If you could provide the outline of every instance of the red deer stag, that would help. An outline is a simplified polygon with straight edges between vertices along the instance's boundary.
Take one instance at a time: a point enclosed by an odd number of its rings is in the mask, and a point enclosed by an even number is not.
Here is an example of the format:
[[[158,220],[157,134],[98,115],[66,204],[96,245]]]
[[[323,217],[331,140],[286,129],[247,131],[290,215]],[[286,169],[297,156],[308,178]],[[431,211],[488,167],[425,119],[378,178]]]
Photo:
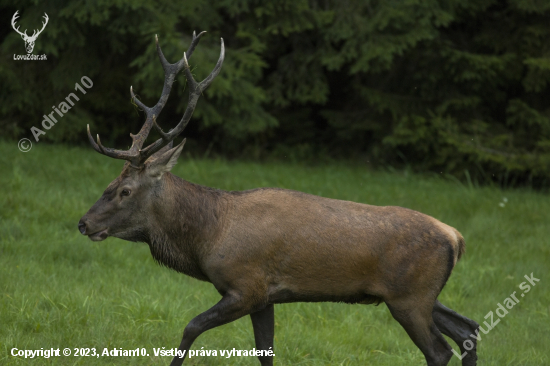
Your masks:
[[[129,150],[122,151],[104,147],[98,137],[95,143],[88,126],[88,138],[96,151],[109,157],[126,160],[122,172],[106,189],[101,197],[79,221],[79,231],[95,242],[111,236],[126,240],[147,243],[155,260],[177,271],[213,284],[221,296],[220,301],[210,309],[192,319],[185,328],[179,350],[186,354],[199,334],[250,314],[257,350],[272,350],[274,334],[274,304],[294,302],[319,302],[324,301],[368,304],[384,302],[425,357],[429,366],[447,365],[453,353],[441,332],[458,343],[462,353],[466,352],[462,365],[476,365],[475,338],[468,337],[479,327],[477,323],[443,306],[437,298],[465,248],[463,237],[457,230],[427,215],[401,207],[381,207],[320,197],[295,191],[275,188],[263,188],[240,192],[227,192],[190,183],[170,173],[184,147],[185,139],[174,148],[171,142],[186,128],[200,96],[219,73],[224,59],[224,47],[222,38],[220,57],[212,73],[200,83],[194,80],[188,62],[203,33],[193,36],[190,48],[175,65],[167,62],[157,41],[157,52],[165,73],[165,81],[160,100],[151,109],[138,100],[130,87],[133,100],[146,113],[146,121],[137,135],[131,134],[133,142]],[[158,125],[156,119],[166,102],[176,75],[181,69],[185,74],[189,89],[188,105],[180,122],[166,134]],[[143,149],[144,142],[153,125],[162,137]],[[273,365],[273,358],[269,352],[262,352],[258,359],[263,366]],[[185,358],[175,357],[170,365],[181,365]],[[473,341],[473,348],[465,349],[463,343],[467,340]]]

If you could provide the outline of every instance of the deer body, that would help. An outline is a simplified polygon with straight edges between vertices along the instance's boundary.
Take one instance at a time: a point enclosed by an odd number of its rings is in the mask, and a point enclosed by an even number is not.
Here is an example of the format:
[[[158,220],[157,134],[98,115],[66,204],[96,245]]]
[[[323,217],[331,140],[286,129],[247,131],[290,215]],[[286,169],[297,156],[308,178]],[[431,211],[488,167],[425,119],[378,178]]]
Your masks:
[[[468,351],[462,362],[463,366],[476,365],[476,348],[465,350],[463,342],[479,327],[477,323],[443,306],[437,298],[464,250],[464,240],[458,231],[427,215],[400,207],[381,207],[320,197],[291,190],[264,188],[240,192],[227,192],[193,184],[171,174],[185,141],[173,148],[172,141],[184,128],[200,95],[218,73],[224,58],[223,42],[220,59],[212,74],[200,83],[195,82],[189,70],[186,56],[176,64],[167,64],[157,42],[157,49],[165,71],[165,85],[159,103],[149,109],[132,95],[135,102],[145,110],[148,118],[138,135],[131,135],[134,142],[128,151],[113,150],[102,146],[98,136],[96,143],[87,130],[92,147],[102,154],[127,160],[121,175],[108,186],[103,195],[80,221],[79,230],[93,240],[100,241],[110,236],[148,243],[153,257],[160,263],[180,272],[213,284],[221,296],[221,301],[193,319],[185,328],[179,350],[186,353],[197,337],[206,331],[249,314],[252,321],[257,350],[272,350],[274,333],[274,304],[302,301],[307,302],[328,301],[367,304],[384,302],[424,355],[429,366],[446,365],[453,354],[441,332],[458,343],[462,353]],[[179,124],[167,133],[162,132],[155,119],[166,100],[175,76],[184,67],[190,87],[189,106]],[[153,125],[163,137],[145,148],[141,146]],[[263,366],[273,365],[273,357],[263,355],[258,358]],[[188,53],[192,53],[202,33],[194,37]],[[184,359],[175,357],[171,365],[181,365]]]
[[[460,253],[461,236],[449,227],[426,215],[398,207],[380,207],[319,197],[299,192],[276,189],[261,189],[236,193],[226,193],[227,215],[217,241],[211,244],[209,256],[204,264],[204,272],[222,294],[240,281],[250,282],[256,276],[254,288],[267,304],[300,301],[329,301],[360,302],[403,295],[400,286],[408,286],[411,291],[417,286],[425,286],[431,282],[434,292],[442,287]],[[430,266],[434,263],[441,263],[440,268]]]

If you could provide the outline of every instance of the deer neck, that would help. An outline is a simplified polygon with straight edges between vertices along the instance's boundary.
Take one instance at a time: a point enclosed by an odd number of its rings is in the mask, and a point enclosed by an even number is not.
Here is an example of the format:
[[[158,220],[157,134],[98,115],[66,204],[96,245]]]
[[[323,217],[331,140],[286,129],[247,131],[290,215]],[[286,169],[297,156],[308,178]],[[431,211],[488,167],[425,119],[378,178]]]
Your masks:
[[[186,181],[167,172],[163,177],[164,182],[163,193],[155,207],[154,226],[149,229],[148,242],[152,255],[156,261],[163,265],[201,280],[208,280],[201,267],[204,260],[220,231],[223,218],[224,197],[226,192],[194,184]]]

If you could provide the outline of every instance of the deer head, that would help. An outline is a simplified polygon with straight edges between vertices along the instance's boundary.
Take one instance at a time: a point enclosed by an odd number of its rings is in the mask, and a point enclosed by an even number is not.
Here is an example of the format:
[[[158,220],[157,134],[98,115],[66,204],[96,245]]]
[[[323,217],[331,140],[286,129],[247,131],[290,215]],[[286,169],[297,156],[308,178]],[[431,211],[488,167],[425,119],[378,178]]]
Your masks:
[[[181,60],[173,64],[168,63],[161,50],[157,36],[156,41],[157,52],[165,74],[165,80],[160,98],[155,106],[147,107],[136,97],[131,86],[130,91],[132,99],[146,114],[146,121],[137,135],[130,134],[133,141],[129,150],[116,150],[103,146],[98,135],[95,142],[87,125],[88,138],[92,146],[97,152],[110,157],[127,161],[120,175],[107,187],[102,196],[81,219],[78,226],[81,233],[89,236],[90,240],[99,241],[111,236],[134,241],[143,241],[144,231],[152,220],[150,214],[165,204],[162,200],[165,187],[164,176],[175,164],[182,150],[185,139],[176,147],[172,147],[172,142],[185,128],[193,113],[200,95],[211,83],[221,70],[224,58],[224,44],[222,38],[220,56],[214,69],[200,84],[194,80],[188,62],[204,31],[197,36],[194,31],[191,45]],[[166,133],[159,127],[156,120],[168,99],[175,77],[183,69],[189,89],[188,105],[180,122]],[[153,125],[162,137],[143,149],[142,147]]]
[[[35,43],[37,38],[45,28],[47,24],[49,19],[46,13],[44,14],[45,21],[41,30],[34,30],[32,36],[27,36],[27,29],[23,32],[19,32],[19,26],[16,28],[15,24],[18,17],[18,10],[13,16],[11,23],[13,28],[16,32],[20,34],[25,43],[25,46],[27,53],[32,53]]]

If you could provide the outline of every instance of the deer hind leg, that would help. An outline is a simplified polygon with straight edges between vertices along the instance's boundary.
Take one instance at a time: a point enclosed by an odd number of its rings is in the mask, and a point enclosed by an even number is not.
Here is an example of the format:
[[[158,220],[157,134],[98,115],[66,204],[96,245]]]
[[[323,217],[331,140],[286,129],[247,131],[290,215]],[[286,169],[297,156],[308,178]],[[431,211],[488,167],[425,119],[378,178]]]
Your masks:
[[[428,301],[424,304],[416,298],[412,299],[385,301],[393,317],[401,324],[417,347],[421,350],[425,357],[428,366],[443,366],[447,365],[453,354],[450,346],[446,341],[434,323],[431,312],[434,304]]]
[[[461,354],[467,353],[462,360],[462,366],[475,366],[477,362],[477,355],[476,351],[477,345],[477,340],[476,338],[480,336],[479,331],[479,324],[472,320],[465,317],[446,307],[436,300],[432,314],[433,319],[438,329],[457,343],[460,348]],[[465,348],[465,341],[467,347],[471,349],[469,350]],[[471,342],[466,342],[468,340]]]
[[[266,351],[273,350],[274,334],[274,305],[272,304],[259,311],[250,314],[251,319],[254,331],[256,349]],[[273,366],[273,356],[264,356],[258,356],[260,362],[262,366]]]

